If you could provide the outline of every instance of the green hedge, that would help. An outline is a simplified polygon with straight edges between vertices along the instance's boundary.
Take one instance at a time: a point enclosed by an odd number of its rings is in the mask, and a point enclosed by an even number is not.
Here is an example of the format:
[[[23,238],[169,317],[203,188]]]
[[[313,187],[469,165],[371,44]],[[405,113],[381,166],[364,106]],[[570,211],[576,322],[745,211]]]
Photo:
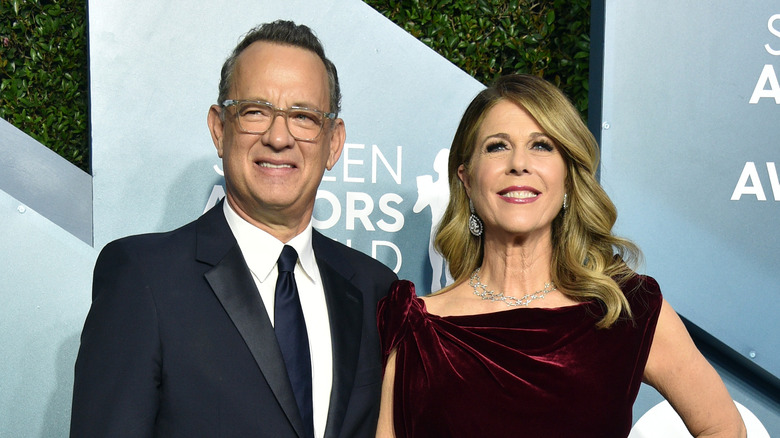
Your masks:
[[[86,14],[86,2],[73,0],[45,1],[0,0],[0,38],[2,42],[0,56],[0,116],[84,170],[89,172],[88,84]]]
[[[560,86],[586,118],[588,101],[588,77],[590,13],[590,0],[426,0],[363,0],[368,4],[424,43],[486,85],[502,75],[512,73],[529,73],[542,77]]]
[[[530,73],[546,78],[563,89],[583,114],[587,113],[590,0],[363,0],[368,4],[484,84],[488,84],[500,75],[516,72]],[[86,1],[82,0],[0,0],[0,116],[83,169],[89,172],[89,139]]]

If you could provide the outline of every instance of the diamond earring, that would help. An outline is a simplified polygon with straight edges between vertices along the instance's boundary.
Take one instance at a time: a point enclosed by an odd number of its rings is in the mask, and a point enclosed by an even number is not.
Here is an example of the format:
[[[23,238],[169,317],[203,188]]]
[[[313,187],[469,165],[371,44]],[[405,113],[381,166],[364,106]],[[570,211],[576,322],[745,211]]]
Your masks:
[[[568,207],[568,196],[565,192],[563,200],[563,208],[565,211]]]
[[[471,214],[469,218],[469,229],[470,233],[476,237],[482,236],[483,231],[483,224],[480,218],[476,215],[475,210],[473,204],[471,200],[469,200],[469,208]]]

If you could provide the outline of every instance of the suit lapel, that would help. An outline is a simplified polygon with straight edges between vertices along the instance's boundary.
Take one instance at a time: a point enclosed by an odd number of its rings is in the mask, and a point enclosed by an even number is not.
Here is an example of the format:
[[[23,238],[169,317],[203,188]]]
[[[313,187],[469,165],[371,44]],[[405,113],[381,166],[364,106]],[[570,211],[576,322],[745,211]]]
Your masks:
[[[202,217],[198,224],[198,260],[211,264],[213,268],[205,273],[205,277],[226,312],[241,335],[265,378],[289,420],[300,437],[304,435],[304,429],[274,330],[246,263],[224,217],[221,202]]]
[[[328,260],[337,260],[334,254],[329,254],[330,247],[333,243],[315,231],[313,240],[314,250],[321,275],[327,303],[332,342],[333,358],[333,382],[325,434],[325,438],[338,437],[344,420],[356,373],[362,333],[363,304],[362,295],[349,280],[353,274],[350,267],[340,263],[337,268],[330,264]]]

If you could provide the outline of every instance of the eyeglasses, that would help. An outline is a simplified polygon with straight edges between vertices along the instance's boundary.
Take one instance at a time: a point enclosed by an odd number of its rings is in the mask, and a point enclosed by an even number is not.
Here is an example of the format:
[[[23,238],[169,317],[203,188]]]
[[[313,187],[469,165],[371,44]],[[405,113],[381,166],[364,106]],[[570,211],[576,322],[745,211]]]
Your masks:
[[[326,113],[318,110],[294,106],[287,109],[280,109],[267,102],[247,100],[226,100],[222,103],[223,107],[235,106],[239,129],[244,133],[255,134],[264,134],[270,129],[278,113],[284,115],[285,122],[289,133],[298,141],[311,141],[317,139],[322,131],[325,119],[334,120],[336,113]]]

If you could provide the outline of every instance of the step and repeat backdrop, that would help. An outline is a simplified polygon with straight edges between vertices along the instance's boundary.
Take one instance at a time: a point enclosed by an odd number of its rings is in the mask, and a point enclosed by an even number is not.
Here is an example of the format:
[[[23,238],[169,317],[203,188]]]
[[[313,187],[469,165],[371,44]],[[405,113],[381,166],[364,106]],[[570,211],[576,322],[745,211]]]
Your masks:
[[[92,239],[74,235],[9,192],[0,190],[0,221],[7,235],[0,244],[3,305],[0,309],[0,339],[7,358],[0,362],[0,436],[67,436],[73,369],[81,328],[90,303],[91,272],[97,252],[109,241],[131,234],[169,230],[189,222],[224,196],[223,169],[205,124],[208,107],[216,101],[220,67],[242,35],[257,24],[282,18],[309,25],[320,37],[340,76],[347,141],[338,165],[326,174],[317,196],[313,225],[329,236],[381,260],[425,293],[441,288],[448,280],[443,260],[430,247],[430,235],[447,203],[446,157],[455,128],[467,104],[483,86],[359,0],[198,2],[101,0],[89,4],[92,152]],[[607,3],[603,124],[603,180],[620,209],[619,231],[641,244],[647,256],[646,271],[660,280],[668,299],[682,314],[770,372],[780,374],[780,351],[773,323],[778,309],[777,234],[780,192],[776,167],[780,89],[775,71],[780,71],[780,9],[758,1],[746,12],[728,4],[715,9],[663,1],[649,5],[623,0]],[[763,420],[779,422],[779,410],[747,391],[739,399]],[[634,412],[639,416],[653,405],[641,398]]]
[[[170,230],[193,220],[225,195],[221,164],[207,128],[206,118],[209,107],[216,102],[221,65],[244,33],[259,24],[284,18],[311,27],[324,44],[327,55],[337,67],[343,95],[341,118],[345,120],[347,139],[339,164],[326,174],[317,196],[313,225],[328,236],[371,255],[417,284],[421,293],[440,288],[448,281],[441,258],[429,252],[429,235],[447,202],[446,155],[462,112],[482,85],[359,0],[195,2],[180,0],[162,2],[105,0],[89,4],[90,85],[92,140],[92,237],[76,237],[10,193],[0,192],[2,226],[9,236],[0,243],[3,304],[0,308],[0,340],[6,357],[0,364],[0,436],[67,436],[74,366],[82,326],[90,304],[91,274],[97,252],[109,241],[131,234]]]
[[[636,241],[646,253],[645,271],[658,279],[667,298],[679,313],[767,372],[780,377],[780,336],[777,323],[780,310],[780,187],[777,164],[780,160],[780,7],[776,1],[753,1],[748,3],[673,1],[649,2],[622,0],[605,2],[604,86],[601,128],[602,156],[602,183],[619,208],[618,231]]]
[[[309,25],[323,42],[327,55],[337,67],[343,95],[341,118],[345,120],[347,140],[338,164],[326,174],[317,196],[313,226],[328,236],[379,259],[400,275],[426,287],[421,290],[439,289],[445,280],[439,260],[429,261],[428,238],[434,219],[438,220],[449,196],[445,168],[436,157],[447,152],[462,112],[482,85],[359,0],[349,1],[247,1],[196,7],[186,1],[128,3],[114,0],[90,6],[95,242],[97,247],[126,234],[174,228],[195,218],[224,195],[221,163],[207,129],[206,116],[209,106],[216,103],[220,66],[243,34],[260,23],[282,18]]]

